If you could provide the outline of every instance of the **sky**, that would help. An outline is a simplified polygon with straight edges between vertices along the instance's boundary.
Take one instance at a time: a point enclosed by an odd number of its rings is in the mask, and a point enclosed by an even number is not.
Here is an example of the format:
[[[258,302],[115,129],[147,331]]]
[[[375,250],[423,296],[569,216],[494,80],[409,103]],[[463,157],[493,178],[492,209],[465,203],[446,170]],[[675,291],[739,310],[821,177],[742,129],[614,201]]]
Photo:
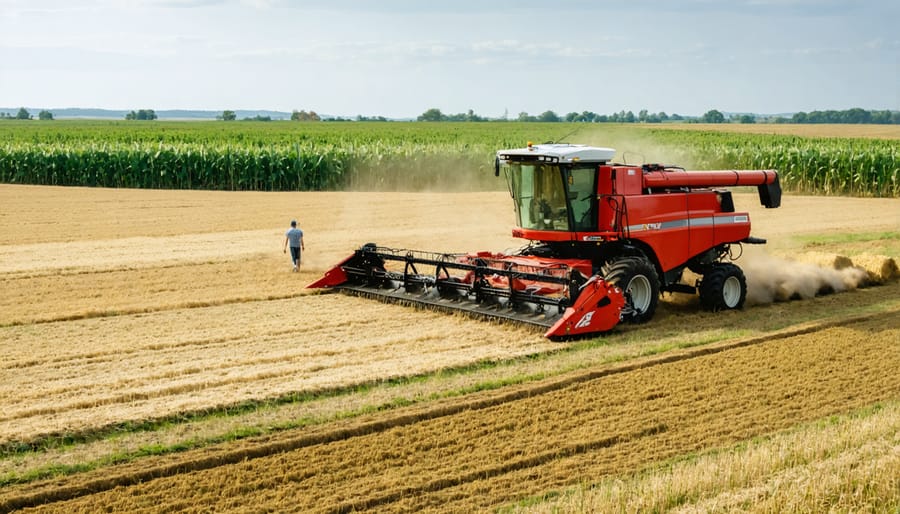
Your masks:
[[[900,3],[896,0],[448,0],[0,0],[0,107],[223,110],[262,109],[283,111],[304,110],[332,116],[415,117],[434,107],[446,114],[472,112],[489,117],[592,111],[601,114],[632,110],[699,116],[710,110],[772,114],[856,108],[900,110]]]

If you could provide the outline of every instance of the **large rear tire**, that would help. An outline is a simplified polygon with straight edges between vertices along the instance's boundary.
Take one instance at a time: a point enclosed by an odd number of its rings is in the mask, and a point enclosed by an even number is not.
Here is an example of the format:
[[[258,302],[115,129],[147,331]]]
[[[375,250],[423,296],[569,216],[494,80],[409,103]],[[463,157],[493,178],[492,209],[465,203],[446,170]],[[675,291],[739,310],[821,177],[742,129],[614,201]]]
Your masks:
[[[742,308],[746,299],[747,288],[745,276],[739,267],[730,263],[719,263],[712,266],[710,270],[704,275],[699,286],[699,294],[701,306],[705,309],[711,311],[729,310]]]
[[[607,282],[617,286],[625,292],[626,304],[622,311],[623,320],[632,323],[643,323],[649,321],[654,315],[658,304],[660,287],[658,275],[655,268],[645,257],[621,257],[606,264],[602,270],[604,278]]]

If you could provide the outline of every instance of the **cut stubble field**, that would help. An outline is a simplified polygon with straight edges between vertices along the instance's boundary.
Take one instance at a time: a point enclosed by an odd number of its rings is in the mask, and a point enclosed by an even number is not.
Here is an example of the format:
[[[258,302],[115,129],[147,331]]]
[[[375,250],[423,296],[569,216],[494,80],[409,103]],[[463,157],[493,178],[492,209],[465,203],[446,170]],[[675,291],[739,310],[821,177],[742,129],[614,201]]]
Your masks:
[[[33,447],[39,451],[6,451],[0,469],[8,478],[0,496],[7,507],[71,500],[46,507],[72,511],[106,505],[115,510],[198,507],[219,511],[252,503],[280,510],[304,510],[296,500],[310,500],[309,510],[335,511],[356,507],[395,510],[485,508],[647,466],[679,455],[728,444],[900,397],[900,386],[891,376],[898,363],[900,291],[896,283],[800,302],[754,306],[736,313],[700,313],[694,300],[667,296],[656,319],[644,327],[622,327],[606,338],[579,344],[550,343],[534,330],[303,289],[362,243],[435,251],[506,250],[523,244],[510,236],[512,213],[508,193],[256,193],[116,190],[0,185],[0,370],[0,444],[7,448]],[[751,212],[755,235],[770,239],[765,254],[748,253],[743,260],[777,259],[775,266],[792,267],[786,257],[805,250],[803,238],[842,233],[868,234],[852,253],[865,253],[868,240],[895,247],[899,200],[787,196],[779,210],[762,210],[753,194],[736,193],[736,205]],[[574,378],[646,357],[749,340],[736,348],[584,381]],[[305,230],[307,248],[301,273],[293,273],[281,248],[291,217]],[[133,454],[162,441],[175,447],[189,439],[200,448],[110,464],[112,455]],[[14,479],[62,464],[73,467],[90,461],[94,469],[50,481]],[[482,407],[446,415],[427,414],[431,410],[508,393],[509,401],[482,400]],[[260,455],[245,463],[200,464],[204,452],[238,455]],[[506,392],[533,387],[542,380],[572,380],[572,388],[538,388],[522,396]],[[152,429],[106,436],[128,424],[165,419]],[[252,426],[259,438],[225,440],[241,426]],[[106,491],[100,476],[125,476],[107,483],[135,489]],[[336,440],[327,444],[295,442],[321,433]],[[840,251],[841,241],[815,246],[816,251]],[[185,481],[182,471],[201,469],[204,477]],[[754,375],[766,379],[756,394],[749,392]],[[74,434],[74,445],[47,443]],[[133,494],[148,498],[144,505],[125,502]],[[687,420],[701,406],[711,414]]]
[[[356,510],[469,512],[482,511],[525,497],[606,476],[631,472],[649,464],[712,447],[726,445],[874,403],[891,400],[900,388],[900,375],[893,372],[900,363],[900,354],[891,351],[900,337],[900,317],[879,316],[847,327],[835,327],[816,334],[779,338],[761,344],[697,352],[646,366],[597,376],[587,373],[552,384],[529,385],[517,394],[510,391],[454,408],[445,404],[426,411],[398,412],[376,429],[372,419],[361,419],[356,426],[340,427],[345,437],[298,437],[267,442],[280,450],[255,459],[221,458],[226,464],[174,475],[49,506],[44,512],[88,512],[99,507],[124,512],[182,509],[198,504],[217,512],[251,504],[287,512],[351,512]],[[94,484],[82,484],[88,491]]]

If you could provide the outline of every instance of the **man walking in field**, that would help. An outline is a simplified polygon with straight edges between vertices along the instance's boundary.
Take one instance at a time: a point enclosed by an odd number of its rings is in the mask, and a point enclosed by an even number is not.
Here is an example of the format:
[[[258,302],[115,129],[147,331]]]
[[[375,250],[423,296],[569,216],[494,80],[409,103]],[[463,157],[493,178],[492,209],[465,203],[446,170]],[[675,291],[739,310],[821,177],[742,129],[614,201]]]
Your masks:
[[[283,250],[286,254],[288,245],[290,246],[291,255],[293,266],[293,272],[297,272],[301,263],[301,253],[305,248],[303,240],[303,231],[297,227],[297,221],[293,219],[290,223],[291,227],[286,233]]]

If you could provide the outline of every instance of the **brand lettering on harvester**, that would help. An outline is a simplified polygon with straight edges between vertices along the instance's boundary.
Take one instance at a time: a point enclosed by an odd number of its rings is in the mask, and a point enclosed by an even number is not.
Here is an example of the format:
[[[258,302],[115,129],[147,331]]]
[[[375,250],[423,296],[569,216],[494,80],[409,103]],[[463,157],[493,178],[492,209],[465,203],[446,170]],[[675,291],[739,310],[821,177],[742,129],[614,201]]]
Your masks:
[[[595,311],[590,311],[583,316],[575,326],[576,329],[585,327],[589,326],[593,315]]]

